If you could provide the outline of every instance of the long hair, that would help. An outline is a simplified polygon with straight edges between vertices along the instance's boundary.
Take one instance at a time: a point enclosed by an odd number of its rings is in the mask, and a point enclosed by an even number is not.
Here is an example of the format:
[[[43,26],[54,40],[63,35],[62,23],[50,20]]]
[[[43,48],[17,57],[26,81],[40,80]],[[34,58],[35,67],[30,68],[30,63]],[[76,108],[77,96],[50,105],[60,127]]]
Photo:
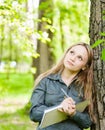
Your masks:
[[[44,73],[43,73],[40,75],[38,77],[35,82],[35,87],[40,81],[40,80],[47,76],[51,74],[55,74],[59,72],[62,72],[64,68],[64,64],[63,62],[66,55],[71,48],[78,45],[84,46],[86,48],[88,55],[88,60],[86,65],[86,69],[85,70],[81,70],[78,74],[78,77],[76,83],[82,86],[83,86],[84,94],[84,99],[86,99],[90,100],[90,104],[88,108],[89,113],[92,120],[95,121],[95,118],[93,112],[93,99],[92,95],[93,79],[93,52],[90,46],[91,45],[89,45],[85,43],[80,42],[80,43],[75,44],[69,47],[65,52],[63,56],[59,62],[53,67],[49,70]]]

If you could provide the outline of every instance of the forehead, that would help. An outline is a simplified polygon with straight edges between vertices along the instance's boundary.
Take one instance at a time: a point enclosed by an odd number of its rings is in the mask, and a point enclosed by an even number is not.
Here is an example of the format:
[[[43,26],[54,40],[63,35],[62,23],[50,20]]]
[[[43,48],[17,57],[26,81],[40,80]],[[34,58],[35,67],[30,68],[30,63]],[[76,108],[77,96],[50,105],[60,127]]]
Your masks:
[[[84,56],[87,57],[88,57],[88,53],[86,48],[85,47],[81,45],[76,45],[78,46],[74,46],[69,50],[73,50],[77,53],[76,54],[80,55],[84,57]]]

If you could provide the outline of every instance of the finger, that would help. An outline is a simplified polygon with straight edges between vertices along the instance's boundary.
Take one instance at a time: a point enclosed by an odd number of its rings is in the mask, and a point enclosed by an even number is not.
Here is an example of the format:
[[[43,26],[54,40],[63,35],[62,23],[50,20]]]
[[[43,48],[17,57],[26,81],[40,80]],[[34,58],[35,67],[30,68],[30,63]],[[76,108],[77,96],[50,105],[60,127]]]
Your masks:
[[[70,106],[66,103],[65,103],[62,108],[65,113],[68,111],[69,107]]]
[[[69,109],[68,114],[70,115],[74,115],[72,114],[76,113],[76,109],[71,109],[73,108]]]
[[[67,98],[64,100],[73,104],[75,104],[75,101],[70,97],[68,98]]]
[[[70,105],[73,109],[74,108],[77,106],[75,104],[69,104],[69,107]]]
[[[58,108],[59,111],[64,112],[63,109],[64,108]]]

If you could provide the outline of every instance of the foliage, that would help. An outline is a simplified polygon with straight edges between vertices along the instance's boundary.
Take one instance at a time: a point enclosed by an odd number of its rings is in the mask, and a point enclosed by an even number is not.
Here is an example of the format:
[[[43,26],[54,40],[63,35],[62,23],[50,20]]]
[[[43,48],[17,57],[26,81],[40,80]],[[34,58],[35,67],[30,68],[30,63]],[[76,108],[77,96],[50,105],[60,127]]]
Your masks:
[[[89,5],[88,1],[82,1],[84,0],[79,1],[75,0],[71,1],[67,0],[66,1],[60,0],[62,1],[56,0],[55,0],[54,7],[54,14],[55,14],[53,19],[53,26],[56,27],[56,28],[53,39],[52,43],[53,43],[52,45],[54,49],[55,58],[59,59],[59,58],[62,54],[63,51],[69,46],[77,42],[83,41],[88,43],[89,41],[88,33],[89,21]],[[64,46],[62,49],[61,41],[62,43],[61,29],[62,27],[62,31],[64,39]],[[62,26],[60,24],[61,22]]]
[[[0,90],[1,93],[0,98],[2,103],[3,101],[3,107],[4,108],[0,107],[0,129],[3,130],[22,130],[26,130],[35,129],[35,124],[30,121],[28,113],[29,111],[30,104],[24,102],[25,99],[25,102],[28,102],[30,98],[32,91],[33,87],[33,81],[32,74],[18,74],[13,73],[11,74],[9,79],[7,79],[7,75],[3,73],[0,73]],[[17,102],[20,102],[20,101],[23,102],[24,105],[23,105]],[[13,112],[11,112],[10,108],[11,108],[15,111]],[[11,102],[8,103],[6,102],[7,100]],[[10,110],[6,112],[5,111],[9,109]],[[6,109],[7,107],[8,109]],[[17,107],[16,105],[17,104]],[[15,109],[17,110],[14,110]]]
[[[1,120],[0,129],[3,130],[26,130],[35,129],[36,125],[36,124],[31,122],[28,116],[29,115],[27,115],[20,113],[17,111],[18,112],[8,114],[8,113],[0,115],[0,122]]]
[[[0,30],[1,34],[0,41],[1,39],[1,44],[3,48],[2,52],[1,50],[2,59],[3,61],[7,61],[9,60],[13,61],[14,60],[17,62],[21,62],[23,59],[24,57],[24,60],[30,62],[29,57],[33,56],[37,57],[34,47],[33,42],[30,38],[34,31],[37,31],[33,29],[30,25],[31,20],[29,19],[29,15],[26,11],[25,4],[27,3],[23,3],[26,1],[9,1],[5,0],[0,6],[0,24],[1,28]],[[11,55],[11,59],[10,58]],[[5,52],[7,53],[4,53]]]
[[[98,47],[100,44],[104,44],[102,45],[105,46],[105,40],[103,39],[98,39],[100,40],[96,40],[96,42],[92,44],[92,46],[90,47],[94,48]],[[101,54],[101,59],[104,60],[105,60],[105,49],[103,47]],[[103,34],[102,33],[102,35],[103,35]],[[104,35],[105,35],[105,34],[104,33]]]
[[[37,9],[34,4],[32,5],[27,5],[30,4],[25,0],[19,0],[15,1],[11,0],[3,0],[0,6],[0,29],[1,35],[0,39],[1,41],[0,48],[4,48],[0,50],[0,54],[1,54],[0,60],[8,62],[11,61],[21,62],[25,61],[31,64],[31,58],[33,57],[37,58],[39,55],[36,51],[36,40],[38,39],[45,43],[49,44],[51,48],[50,50],[52,51],[55,58],[55,60],[57,60],[64,50],[62,50],[61,41],[60,22],[59,22],[61,18],[61,20],[65,42],[64,48],[75,42],[83,40],[84,41],[88,42],[88,14],[89,16],[88,2],[83,0],[79,1],[75,0],[74,1],[70,1],[66,0],[67,1],[60,0],[62,1],[55,0],[52,2],[47,0],[40,5],[39,9],[45,11],[45,15],[43,18],[39,19],[36,18],[38,12]],[[37,26],[38,22],[42,23],[43,22],[47,22],[45,29],[50,30],[53,34],[54,36],[52,40],[50,38],[47,31],[37,31]],[[53,8],[51,12],[50,9],[52,5],[53,3]],[[30,10],[29,6],[32,8]],[[37,0],[34,1],[37,3]]]
[[[19,73],[21,74],[17,73],[19,74],[12,73],[11,72],[10,77],[11,78],[7,79],[7,74],[3,73],[0,73],[0,89],[1,95],[0,93],[0,98],[4,97],[8,97],[9,95],[9,97],[14,96],[16,97],[17,94],[17,96],[22,95],[30,95],[30,94],[32,90],[33,82],[33,78],[32,74],[28,73],[30,74],[23,73],[25,74]]]

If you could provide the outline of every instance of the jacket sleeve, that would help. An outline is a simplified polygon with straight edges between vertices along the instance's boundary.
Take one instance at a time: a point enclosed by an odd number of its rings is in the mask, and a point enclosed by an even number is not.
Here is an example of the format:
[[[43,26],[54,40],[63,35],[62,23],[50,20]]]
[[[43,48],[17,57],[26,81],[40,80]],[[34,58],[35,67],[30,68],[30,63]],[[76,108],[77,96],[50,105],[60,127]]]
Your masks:
[[[89,115],[87,111],[83,112],[78,112],[77,110],[76,114],[69,118],[75,121],[78,125],[80,128],[84,129],[85,128],[89,128],[92,124],[92,122]]]
[[[47,107],[44,103],[45,91],[45,79],[42,79],[40,83],[37,85],[35,90],[33,91],[30,102],[31,102],[30,117],[31,120],[35,122],[40,122],[42,118],[44,111]]]

